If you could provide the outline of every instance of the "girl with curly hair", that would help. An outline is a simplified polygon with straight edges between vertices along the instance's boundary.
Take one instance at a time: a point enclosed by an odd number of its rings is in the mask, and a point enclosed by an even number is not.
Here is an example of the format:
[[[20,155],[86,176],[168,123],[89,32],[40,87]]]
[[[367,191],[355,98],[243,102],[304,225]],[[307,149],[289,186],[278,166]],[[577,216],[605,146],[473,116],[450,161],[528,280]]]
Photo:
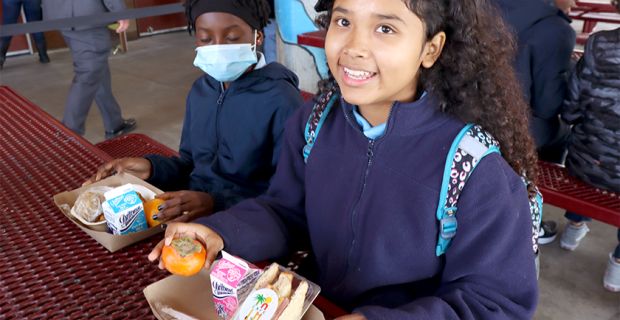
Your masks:
[[[266,195],[245,201],[225,212],[197,220],[195,224],[168,224],[165,238],[148,257],[153,261],[157,259],[163,245],[179,234],[192,235],[207,244],[208,267],[221,249],[250,261],[277,259],[306,246],[313,254],[298,272],[320,284],[323,296],[353,314],[341,319],[531,319],[537,306],[538,291],[532,242],[532,223],[528,197],[534,195],[537,177],[535,148],[527,129],[527,110],[511,65],[514,49],[509,33],[493,8],[484,0],[332,0],[320,2],[316,8],[328,11],[319,18],[320,25],[327,29],[325,48],[331,77],[320,83],[320,97],[308,102],[287,122],[282,156],[272,184]],[[467,123],[475,123],[494,136],[502,152],[483,157],[460,194],[458,210],[458,232],[445,254],[437,255],[439,225],[436,216],[448,152],[456,136]],[[304,136],[313,107],[331,96],[336,96],[330,112],[321,117],[323,124],[305,164],[303,153],[309,143]],[[526,188],[520,176],[530,182]]]

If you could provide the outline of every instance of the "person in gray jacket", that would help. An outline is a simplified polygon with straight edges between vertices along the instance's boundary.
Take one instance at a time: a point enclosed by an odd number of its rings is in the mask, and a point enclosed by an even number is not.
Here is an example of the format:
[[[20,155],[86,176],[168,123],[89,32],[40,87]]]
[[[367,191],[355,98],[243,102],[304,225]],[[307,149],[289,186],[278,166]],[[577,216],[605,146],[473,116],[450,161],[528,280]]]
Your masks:
[[[83,135],[85,131],[85,121],[93,100],[96,102],[102,116],[105,129],[105,138],[110,139],[122,135],[136,128],[136,123],[134,119],[122,119],[120,108],[112,93],[111,82],[111,77],[108,60],[111,49],[111,44],[107,24],[103,24],[59,30],[66,42],[72,53],[75,76],[69,91],[62,122],[79,135]],[[92,15],[107,12],[125,10],[126,8],[123,0],[46,0],[42,2],[44,20],[51,20]],[[125,31],[129,24],[129,20],[120,20],[117,34]]]
[[[577,64],[569,80],[567,96],[561,115],[564,120],[573,125],[569,138],[566,168],[569,173],[580,180],[598,188],[620,194],[620,28],[614,30],[598,32],[590,36],[586,43],[584,54]],[[567,210],[565,217],[569,220],[560,242],[562,248],[570,251],[574,250],[589,231],[585,223],[591,219]],[[611,291],[620,291],[620,244],[609,258],[607,270],[604,279],[604,287]],[[613,3],[620,13],[620,3],[616,0]],[[620,229],[617,237],[620,242]]]

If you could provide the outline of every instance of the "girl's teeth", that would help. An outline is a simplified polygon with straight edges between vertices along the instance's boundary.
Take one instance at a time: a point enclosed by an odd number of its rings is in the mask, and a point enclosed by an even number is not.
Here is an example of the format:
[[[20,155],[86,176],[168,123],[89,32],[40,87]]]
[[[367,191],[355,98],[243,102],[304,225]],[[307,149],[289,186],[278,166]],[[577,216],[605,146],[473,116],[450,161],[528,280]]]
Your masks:
[[[374,73],[370,72],[361,71],[348,69],[349,68],[344,67],[344,70],[347,75],[352,78],[361,80],[366,79],[371,77]]]

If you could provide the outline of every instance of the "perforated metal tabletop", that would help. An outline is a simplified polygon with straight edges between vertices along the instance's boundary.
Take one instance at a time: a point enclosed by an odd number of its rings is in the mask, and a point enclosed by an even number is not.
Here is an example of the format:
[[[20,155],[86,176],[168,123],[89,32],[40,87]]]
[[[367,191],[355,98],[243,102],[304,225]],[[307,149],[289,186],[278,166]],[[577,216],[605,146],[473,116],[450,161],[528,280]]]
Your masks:
[[[0,319],[51,319],[55,318],[78,319],[155,319],[142,292],[145,287],[168,275],[149,262],[146,257],[159,238],[153,237],[112,254],[69,221],[57,208],[52,199],[53,195],[65,191],[75,189],[100,165],[112,158],[69,130],[53,118],[7,87],[0,87]]]
[[[111,253],[68,220],[53,202],[53,195],[76,188],[93,173],[96,167],[114,158],[74,133],[48,114],[9,88],[0,86],[0,319],[155,319],[142,292],[145,287],[170,275],[147,260],[147,256],[161,237],[152,237],[118,251]],[[320,297],[315,303],[329,319],[346,313]],[[141,134],[115,140],[119,145],[107,143],[108,150],[117,150],[116,156],[131,156],[122,152],[136,152],[122,146],[122,141],[141,139]],[[155,142],[152,146],[159,153],[171,150]],[[141,152],[152,152],[148,145]]]

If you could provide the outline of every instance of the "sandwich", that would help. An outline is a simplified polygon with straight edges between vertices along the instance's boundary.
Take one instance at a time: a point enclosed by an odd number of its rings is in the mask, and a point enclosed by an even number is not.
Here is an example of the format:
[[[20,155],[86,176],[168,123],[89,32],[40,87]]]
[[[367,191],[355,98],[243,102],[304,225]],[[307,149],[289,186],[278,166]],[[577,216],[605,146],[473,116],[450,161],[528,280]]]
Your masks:
[[[309,287],[306,281],[301,282],[291,297],[292,292],[293,274],[287,271],[279,273],[279,264],[273,263],[263,274],[258,280],[253,290],[268,289],[274,290],[278,298],[278,307],[271,320],[299,320],[302,314],[306,296]]]

